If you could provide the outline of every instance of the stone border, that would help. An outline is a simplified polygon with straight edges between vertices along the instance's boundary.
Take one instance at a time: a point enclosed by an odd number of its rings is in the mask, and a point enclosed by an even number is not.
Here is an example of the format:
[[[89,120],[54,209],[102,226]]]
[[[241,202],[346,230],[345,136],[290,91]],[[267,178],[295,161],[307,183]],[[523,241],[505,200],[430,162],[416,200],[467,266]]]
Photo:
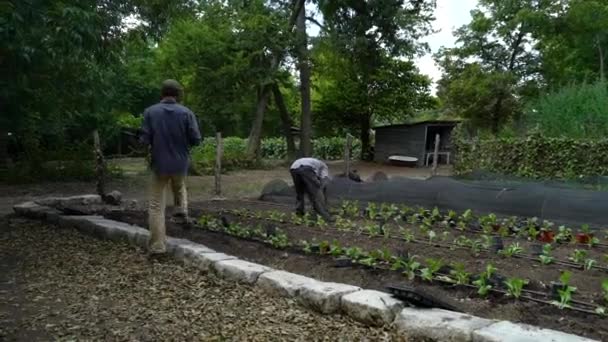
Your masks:
[[[498,341],[527,342],[551,341],[556,342],[585,342],[594,340],[553,330],[505,321],[491,320],[451,311],[436,309],[426,309],[405,307],[404,303],[383,292],[362,289],[351,285],[319,281],[315,279],[242,260],[236,257],[215,251],[203,245],[184,239],[168,238],[167,249],[176,259],[204,271],[212,271],[225,278],[259,287],[267,292],[280,296],[293,298],[303,305],[324,314],[341,312],[365,324],[376,326],[386,325],[394,327],[403,336],[414,338],[422,338],[438,341],[457,341],[490,342]],[[85,195],[66,198],[50,198],[22,203],[14,206],[15,213],[28,218],[40,219],[66,227],[72,227],[84,233],[108,240],[120,240],[145,248],[149,235],[148,229],[104,218],[100,216],[66,216],[51,206],[70,204],[97,204],[102,202],[98,195]]]

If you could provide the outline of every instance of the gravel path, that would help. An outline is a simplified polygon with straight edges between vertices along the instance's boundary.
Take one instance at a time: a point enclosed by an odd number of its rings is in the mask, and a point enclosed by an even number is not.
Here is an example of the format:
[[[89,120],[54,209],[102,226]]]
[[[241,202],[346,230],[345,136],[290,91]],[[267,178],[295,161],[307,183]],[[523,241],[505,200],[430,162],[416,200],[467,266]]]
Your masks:
[[[150,263],[140,249],[122,244],[94,239],[72,230],[46,226],[38,222],[19,219],[2,219],[0,223],[0,340],[19,341],[54,340],[187,341],[193,340],[220,341],[338,340],[342,341],[379,340],[403,340],[382,329],[370,329],[343,316],[323,316],[307,310],[290,300],[271,297],[251,287],[230,282],[171,261]]]

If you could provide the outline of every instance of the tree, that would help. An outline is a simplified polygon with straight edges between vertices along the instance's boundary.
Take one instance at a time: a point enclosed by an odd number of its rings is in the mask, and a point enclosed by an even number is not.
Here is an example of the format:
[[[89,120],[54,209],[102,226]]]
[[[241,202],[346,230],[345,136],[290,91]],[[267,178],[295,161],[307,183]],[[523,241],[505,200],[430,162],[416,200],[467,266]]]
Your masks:
[[[575,82],[591,82],[597,79],[605,80],[606,55],[608,51],[608,2],[598,0],[573,0],[568,2],[558,1],[548,8],[538,22],[537,47],[543,59],[543,66],[542,71],[548,86],[553,88]]]
[[[421,75],[412,62],[384,56],[381,60],[373,74],[368,74],[369,79],[367,83],[359,82],[359,71],[350,59],[336,53],[330,49],[323,50],[320,43],[315,52],[315,108],[316,126],[325,128],[324,133],[329,135],[342,134],[346,131],[354,132],[362,130],[361,123],[379,121],[400,121],[412,116],[419,110],[432,107],[434,102],[429,93],[430,80],[425,76]]]
[[[344,0],[319,0],[318,5],[323,14],[326,31],[324,34],[335,51],[348,60],[348,91],[353,91],[357,95],[356,105],[342,110],[358,110],[352,114],[356,120],[362,145],[362,158],[368,160],[370,143],[369,134],[373,113],[371,109],[377,104],[382,93],[379,80],[386,80],[379,75],[385,73],[391,63],[398,63],[390,60],[395,57],[409,59],[426,48],[423,44],[418,43],[418,38],[429,33],[434,5],[434,1],[374,0],[370,1]],[[398,66],[403,69],[405,64]]]
[[[472,11],[472,21],[455,31],[458,47],[441,50],[436,56],[437,63],[442,67],[444,75],[439,84],[438,93],[445,105],[448,112],[471,119],[475,123],[496,133],[502,125],[521,113],[521,103],[527,97],[532,96],[539,87],[540,79],[540,60],[537,52],[531,48],[535,42],[532,36],[540,12],[550,5],[548,1],[532,0],[480,0],[478,8]]]

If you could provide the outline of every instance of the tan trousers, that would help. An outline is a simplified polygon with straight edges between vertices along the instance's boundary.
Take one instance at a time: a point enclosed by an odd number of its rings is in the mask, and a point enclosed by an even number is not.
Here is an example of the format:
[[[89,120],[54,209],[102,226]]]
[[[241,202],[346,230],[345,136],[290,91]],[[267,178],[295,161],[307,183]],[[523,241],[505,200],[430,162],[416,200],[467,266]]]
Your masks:
[[[188,214],[188,205],[186,183],[185,184],[186,176],[154,175],[151,184],[149,203],[149,219],[150,239],[148,245],[149,253],[166,253],[166,248],[165,244],[166,238],[165,213],[166,205],[166,189],[170,183],[173,194],[175,206],[179,213],[184,214],[187,218]]]

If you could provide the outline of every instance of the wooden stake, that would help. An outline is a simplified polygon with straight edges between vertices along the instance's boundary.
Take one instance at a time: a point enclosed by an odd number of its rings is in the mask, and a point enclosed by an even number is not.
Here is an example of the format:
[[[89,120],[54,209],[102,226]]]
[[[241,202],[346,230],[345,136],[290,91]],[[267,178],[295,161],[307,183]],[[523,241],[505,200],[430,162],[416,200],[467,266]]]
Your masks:
[[[345,168],[344,172],[345,176],[348,180],[350,172],[350,156],[351,152],[352,138],[350,134],[346,134],[346,139],[344,153],[344,164],[345,164],[344,168]]]
[[[97,194],[103,198],[105,195],[105,163],[101,147],[100,139],[98,130],[93,130],[94,150],[94,155],[96,166],[96,188]]]
[[[223,154],[223,145],[222,136],[220,132],[216,132],[216,152],[215,175],[215,194],[217,197],[221,197],[221,162]]]
[[[438,157],[439,148],[440,140],[440,135],[438,134],[436,134],[435,139],[435,144],[433,158],[432,175],[436,175],[437,171]]]

